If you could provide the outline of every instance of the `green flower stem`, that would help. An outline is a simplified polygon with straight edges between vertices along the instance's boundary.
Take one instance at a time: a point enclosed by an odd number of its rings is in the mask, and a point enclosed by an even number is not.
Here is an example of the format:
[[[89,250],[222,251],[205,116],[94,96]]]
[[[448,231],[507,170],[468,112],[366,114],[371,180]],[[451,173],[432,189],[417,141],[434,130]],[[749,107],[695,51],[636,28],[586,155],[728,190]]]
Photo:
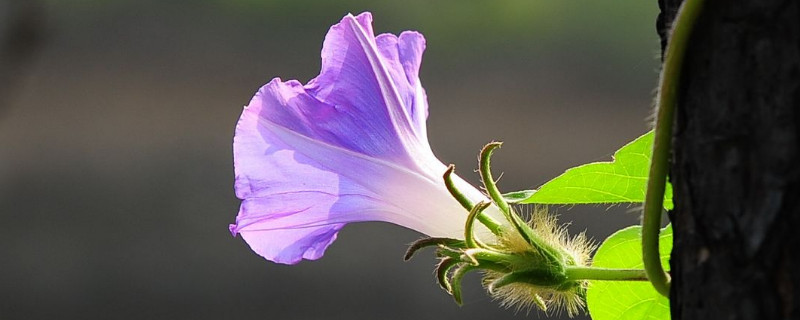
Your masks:
[[[681,7],[675,20],[665,54],[664,64],[660,80],[653,148],[653,153],[644,205],[642,228],[643,261],[647,276],[657,291],[663,295],[669,296],[670,276],[664,270],[661,264],[659,249],[659,234],[668,166],[668,160],[671,149],[672,130],[674,119],[674,113],[681,70],[688,41],[694,24],[702,8],[703,0],[685,0]]]
[[[583,267],[567,267],[565,270],[566,275],[569,280],[597,280],[620,281],[648,281],[645,270],[637,269],[615,269],[605,268]]]

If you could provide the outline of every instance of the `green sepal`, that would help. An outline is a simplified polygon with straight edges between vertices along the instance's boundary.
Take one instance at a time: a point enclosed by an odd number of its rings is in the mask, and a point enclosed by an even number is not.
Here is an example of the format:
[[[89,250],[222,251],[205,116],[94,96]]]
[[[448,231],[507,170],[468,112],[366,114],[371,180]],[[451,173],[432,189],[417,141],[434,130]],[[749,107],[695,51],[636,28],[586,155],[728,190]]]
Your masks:
[[[448,279],[448,274],[451,269],[462,261],[447,257],[442,259],[437,266],[436,269],[437,280],[440,286],[447,292],[452,294],[452,287]]]
[[[499,190],[492,176],[491,169],[491,158],[495,149],[499,148],[503,144],[500,142],[493,142],[486,145],[482,150],[479,157],[479,171],[482,181],[487,192],[492,201],[500,210],[522,238],[535,249],[535,250],[552,264],[561,264],[563,255],[560,251],[544,242],[514,211],[508,204]]]
[[[464,195],[456,188],[451,176],[454,173],[455,167],[452,163],[447,168],[447,169],[443,175],[443,179],[445,183],[446,189],[450,192],[451,196],[459,202],[465,210],[470,211],[473,209],[474,204]]]
[[[523,267],[528,265],[531,263],[530,256],[500,252],[488,249],[474,248],[462,250],[462,261],[470,263],[476,266],[482,266],[486,263],[492,263],[506,266],[512,269]]]
[[[549,269],[531,269],[533,270],[528,270],[509,273],[497,279],[490,283],[488,288],[491,292],[504,286],[514,283],[525,283],[541,287],[561,288],[567,285],[569,281],[564,273]]]
[[[461,283],[464,276],[470,271],[477,269],[473,266],[469,265],[461,265],[453,272],[452,281],[452,289],[451,293],[455,301],[458,305],[462,305],[462,298]]]
[[[452,175],[456,167],[451,163],[443,175],[443,178],[446,188],[453,198],[459,202],[466,211],[472,212],[474,209],[474,204],[456,188],[454,181],[452,179]],[[500,234],[501,225],[493,219],[487,215],[480,212],[476,216],[479,221],[487,227],[490,231],[496,235]]]
[[[426,238],[420,239],[412,243],[407,250],[404,256],[404,261],[407,261],[411,259],[415,253],[421,249],[432,246],[442,246],[456,248],[466,248],[465,242],[461,240],[449,238],[439,237],[432,237],[430,238]]]
[[[474,232],[474,223],[476,219],[491,203],[482,201],[476,204],[469,213],[466,220],[465,229],[465,243],[468,248],[473,248],[477,247],[486,248],[488,247],[482,243],[475,237]]]
[[[463,249],[457,249],[443,246],[439,246],[439,247],[436,251],[436,257],[439,258],[452,258],[462,262],[464,262],[463,257]]]

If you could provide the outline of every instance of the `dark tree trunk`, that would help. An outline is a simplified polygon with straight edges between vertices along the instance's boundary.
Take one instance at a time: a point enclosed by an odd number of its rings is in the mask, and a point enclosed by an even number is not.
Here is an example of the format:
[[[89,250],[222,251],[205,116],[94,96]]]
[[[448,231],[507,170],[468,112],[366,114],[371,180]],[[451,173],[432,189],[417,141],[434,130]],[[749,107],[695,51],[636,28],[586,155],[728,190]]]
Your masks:
[[[800,0],[706,0],[706,6],[694,31],[683,69],[675,129],[671,180],[675,189],[675,210],[671,214],[676,239],[671,261],[673,279],[671,302],[673,319],[800,319]],[[665,26],[673,19],[680,0],[658,0],[663,12],[657,25],[663,40]]]

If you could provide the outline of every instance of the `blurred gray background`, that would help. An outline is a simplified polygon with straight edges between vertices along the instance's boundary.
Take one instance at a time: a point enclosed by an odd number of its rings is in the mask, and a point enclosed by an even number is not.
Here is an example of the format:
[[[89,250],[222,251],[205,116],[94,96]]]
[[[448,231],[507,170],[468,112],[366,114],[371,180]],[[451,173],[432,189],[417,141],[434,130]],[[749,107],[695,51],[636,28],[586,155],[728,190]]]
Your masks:
[[[420,75],[431,102],[428,128],[434,151],[444,163],[457,163],[461,175],[474,182],[477,151],[492,139],[506,142],[494,159],[495,172],[505,172],[499,186],[506,191],[536,187],[570,167],[592,161],[607,161],[616,149],[647,130],[653,90],[656,84],[658,39],[654,29],[657,1],[620,0],[406,1],[287,1],[229,0],[166,1],[146,0],[68,1],[0,0],[0,177],[0,319],[515,319],[544,317],[543,313],[505,310],[485,294],[476,274],[466,278],[464,305],[460,307],[434,283],[432,254],[428,251],[405,263],[401,258],[408,244],[421,236],[412,231],[384,223],[351,224],[342,231],[323,259],[292,266],[272,264],[253,253],[240,238],[232,238],[227,228],[237,213],[239,201],[234,197],[231,143],[235,121],[255,91],[274,76],[306,82],[318,73],[320,48],[327,29],[347,13],[374,12],[376,33],[420,30],[429,41]],[[576,206],[556,208],[574,233],[584,230],[599,241],[618,228],[639,222],[633,207]],[[8,38],[13,28],[23,31],[20,38]]]

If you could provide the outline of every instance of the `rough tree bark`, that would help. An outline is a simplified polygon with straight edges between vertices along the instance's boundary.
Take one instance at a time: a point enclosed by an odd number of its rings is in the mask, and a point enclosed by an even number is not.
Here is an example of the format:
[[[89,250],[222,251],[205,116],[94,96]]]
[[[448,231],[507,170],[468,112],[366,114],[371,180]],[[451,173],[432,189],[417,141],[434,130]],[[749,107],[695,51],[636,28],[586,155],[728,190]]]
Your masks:
[[[673,142],[672,180],[675,191],[675,209],[671,214],[675,239],[671,262],[673,280],[671,300],[672,319],[800,319],[800,0],[706,0],[706,7],[694,31],[683,69]],[[657,23],[663,43],[666,27],[673,18],[681,0],[659,0],[662,13]]]

